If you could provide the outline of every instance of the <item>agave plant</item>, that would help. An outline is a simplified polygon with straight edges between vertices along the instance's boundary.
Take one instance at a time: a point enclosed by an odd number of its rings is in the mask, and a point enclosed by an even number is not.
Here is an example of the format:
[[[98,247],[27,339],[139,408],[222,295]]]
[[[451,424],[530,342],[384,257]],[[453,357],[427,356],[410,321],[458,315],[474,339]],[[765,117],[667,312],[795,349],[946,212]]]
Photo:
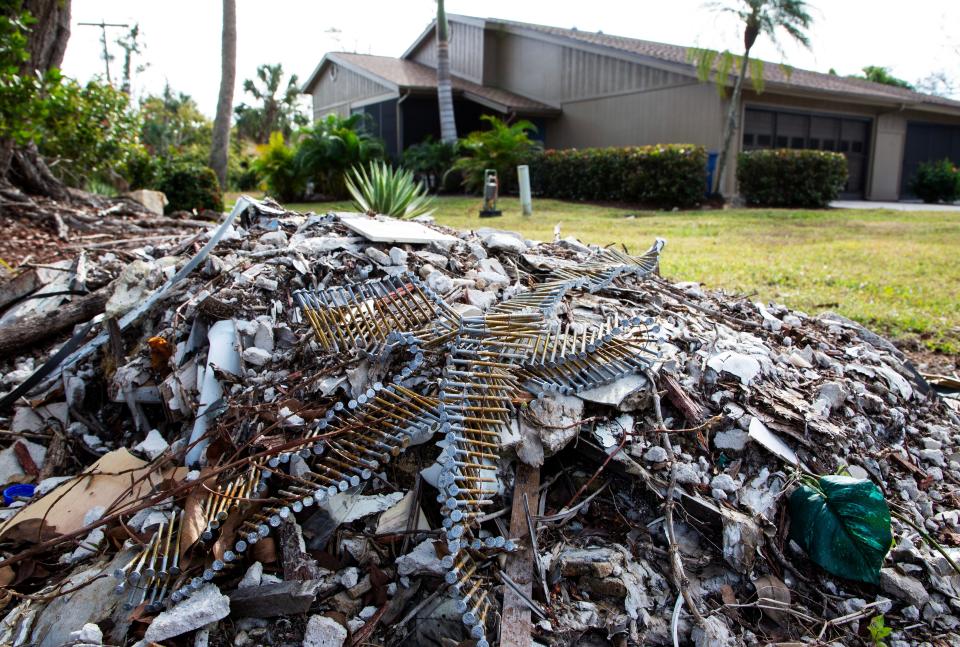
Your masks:
[[[393,169],[388,163],[373,161],[366,168],[358,165],[352,168],[345,179],[346,187],[354,199],[355,206],[366,213],[387,215],[399,218],[410,218],[433,213],[433,197],[427,194],[427,189],[423,184],[415,181],[412,172],[403,168]]]

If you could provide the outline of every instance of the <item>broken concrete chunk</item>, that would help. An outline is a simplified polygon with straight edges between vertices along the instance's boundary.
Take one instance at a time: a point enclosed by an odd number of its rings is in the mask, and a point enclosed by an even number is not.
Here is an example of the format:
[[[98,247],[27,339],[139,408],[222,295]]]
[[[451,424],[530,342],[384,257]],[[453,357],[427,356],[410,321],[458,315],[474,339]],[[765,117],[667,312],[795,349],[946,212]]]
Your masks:
[[[308,621],[303,641],[303,647],[342,647],[348,635],[347,629],[334,619],[326,616],[314,615]]]
[[[646,377],[638,374],[630,374],[608,384],[594,388],[577,392],[577,397],[587,401],[612,406],[620,408],[627,398],[646,389],[648,384]]]
[[[229,594],[230,606],[233,613],[241,617],[264,618],[305,613],[309,610],[324,582],[323,580],[294,580],[271,584],[265,584],[240,588]],[[335,587],[330,585],[331,590]]]
[[[323,507],[338,524],[346,523],[388,510],[399,502],[405,496],[401,491],[387,494],[366,496],[348,493],[338,494],[326,500]]]
[[[398,574],[402,577],[406,576],[427,575],[441,577],[447,572],[436,552],[433,539],[427,539],[418,544],[408,553],[397,558],[396,562]]]
[[[713,441],[714,445],[717,449],[724,449],[737,452],[743,451],[750,437],[747,432],[737,429],[731,429],[718,432],[714,435]]]
[[[272,359],[272,354],[263,349],[256,347],[250,347],[243,351],[242,355],[244,362],[259,367],[263,366]]]
[[[169,445],[157,429],[153,429],[148,433],[147,437],[132,449],[143,453],[151,460],[155,459],[168,449]]]
[[[578,577],[585,576],[597,578],[605,578],[615,574],[619,575],[623,564],[623,554],[612,548],[598,547],[586,549],[567,549],[560,553],[557,561],[561,574],[565,577]]]
[[[152,622],[145,632],[144,639],[151,642],[160,642],[200,628],[224,618],[230,613],[230,598],[220,592],[216,585],[207,583],[188,598],[168,610],[161,612]]]
[[[521,428],[527,426],[538,434],[543,446],[545,455],[550,456],[559,451],[577,436],[579,429],[579,422],[582,418],[583,402],[580,398],[574,396],[554,395],[548,395],[530,403],[528,415],[522,416],[520,422]]]
[[[756,379],[761,373],[762,368],[760,362],[752,356],[732,351],[724,351],[711,357],[707,361],[707,366],[719,373],[728,373],[738,378],[746,386]]]

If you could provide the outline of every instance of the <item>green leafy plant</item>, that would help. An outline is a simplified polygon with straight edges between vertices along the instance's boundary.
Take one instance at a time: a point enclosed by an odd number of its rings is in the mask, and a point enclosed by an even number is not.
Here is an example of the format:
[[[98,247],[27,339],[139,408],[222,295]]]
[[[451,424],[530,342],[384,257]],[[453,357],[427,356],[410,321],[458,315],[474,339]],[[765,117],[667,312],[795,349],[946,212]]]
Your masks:
[[[873,617],[867,628],[870,634],[874,647],[886,647],[886,642],[883,640],[892,634],[892,629],[885,626],[885,619],[883,614]]]
[[[918,197],[926,203],[935,203],[942,202],[951,203],[957,201],[960,196],[960,169],[948,159],[934,161],[921,163],[910,182],[910,189]]]
[[[747,203],[753,206],[823,208],[838,197],[846,183],[848,171],[845,157],[840,153],[812,150],[778,149],[746,151],[738,156],[737,175],[740,191]]]
[[[545,197],[579,201],[609,201],[668,208],[677,207],[691,207],[702,201],[705,193],[707,155],[704,147],[683,144],[636,147],[548,150],[536,155],[531,162],[531,183],[534,193]]]
[[[276,198],[282,201],[289,201],[302,197],[306,188],[307,180],[307,174],[304,170],[295,150],[285,143],[282,133],[275,132],[270,136],[268,144],[258,147],[258,156],[252,166],[255,172],[262,178],[268,192]]]
[[[359,166],[352,168],[346,179],[346,185],[358,209],[371,214],[381,214],[401,218],[411,218],[421,215],[430,215],[433,211],[433,199],[427,193],[427,189],[422,183],[415,181],[412,172],[401,168],[395,169],[384,162],[371,162],[366,168]]]
[[[471,132],[467,137],[460,140],[460,151],[466,154],[454,163],[452,168],[463,173],[464,183],[470,191],[480,191],[483,185],[484,171],[492,168],[497,171],[501,193],[507,193],[513,190],[515,186],[516,165],[527,164],[541,147],[540,143],[530,139],[529,134],[537,132],[536,128],[529,120],[519,120],[509,124],[498,118],[490,115],[484,115],[480,118],[490,125],[489,130]]]
[[[174,161],[163,166],[156,188],[166,194],[168,202],[164,212],[169,213],[177,211],[202,211],[207,210],[222,211],[224,207],[221,189],[214,171],[204,164],[186,161]]]
[[[385,150],[382,140],[369,134],[365,114],[355,114],[346,118],[331,114],[311,127],[300,131],[295,139],[297,144],[295,156],[298,166],[314,184],[314,192],[329,198],[342,198],[347,196],[344,178],[347,171],[356,165],[383,158]]]
[[[876,485],[868,480],[827,474],[816,479],[808,478],[789,497],[790,532],[789,537],[804,549],[813,561],[834,575],[878,585],[880,569],[892,542],[890,510],[882,493]]]
[[[413,172],[415,177],[423,182],[431,191],[453,191],[462,180],[459,174],[449,172],[457,159],[459,148],[458,143],[448,143],[434,140],[432,136],[428,136],[424,141],[409,147],[402,153],[402,163],[403,167]]]
[[[140,149],[139,139],[141,127],[139,114],[129,108],[129,96],[109,85],[94,81],[82,85],[73,80],[64,79],[60,84],[49,88],[41,128],[42,136],[37,139],[38,149],[47,161],[53,173],[68,185],[82,188],[92,179],[110,180],[116,177],[115,168],[124,166]]]

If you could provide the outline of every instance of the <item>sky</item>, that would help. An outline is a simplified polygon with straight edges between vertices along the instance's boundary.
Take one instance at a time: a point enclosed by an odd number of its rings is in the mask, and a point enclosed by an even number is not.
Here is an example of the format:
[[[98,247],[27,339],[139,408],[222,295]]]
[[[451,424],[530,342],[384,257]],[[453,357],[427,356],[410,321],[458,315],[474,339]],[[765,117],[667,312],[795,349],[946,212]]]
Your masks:
[[[799,68],[855,75],[866,65],[889,67],[894,75],[912,82],[941,70],[960,81],[960,3],[955,0],[915,0],[908,5],[899,0],[815,0],[809,2],[814,18],[809,51],[784,39],[782,51],[765,38],[758,41],[753,55]],[[242,94],[243,79],[253,78],[258,64],[278,62],[304,82],[327,51],[350,51],[399,57],[429,23],[437,9],[434,0],[348,0],[328,1],[286,0],[237,0],[237,75],[234,103],[252,100]],[[214,0],[72,0],[72,31],[63,64],[64,74],[83,81],[104,72],[99,27],[78,26],[79,22],[139,23],[145,49],[139,63],[148,67],[134,78],[134,96],[159,93],[167,82],[174,90],[192,95],[204,113],[214,115],[220,80],[221,2]],[[733,17],[708,10],[705,0],[577,0],[487,0],[483,3],[460,0],[446,0],[446,12],[538,23],[683,45],[736,50],[742,47],[742,33]],[[107,30],[112,53],[117,57],[110,70],[115,81],[120,75],[123,51],[112,42],[126,30]]]

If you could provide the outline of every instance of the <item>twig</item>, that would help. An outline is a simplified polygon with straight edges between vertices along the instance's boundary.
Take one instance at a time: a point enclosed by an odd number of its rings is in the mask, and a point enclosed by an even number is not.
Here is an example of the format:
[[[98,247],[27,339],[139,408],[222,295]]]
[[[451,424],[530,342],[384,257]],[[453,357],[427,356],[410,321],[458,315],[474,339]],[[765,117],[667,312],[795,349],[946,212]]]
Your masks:
[[[524,508],[529,534],[533,555],[534,566],[541,583],[545,600],[549,602],[550,599],[543,566],[539,549],[534,521],[531,515],[527,493],[523,492],[523,499]]]
[[[675,585],[678,589],[698,626],[703,627],[704,620],[693,594],[689,591],[689,582],[679,555],[679,548],[676,538],[673,521],[674,497],[676,486],[676,467],[673,449],[663,421],[660,399],[656,387],[656,377],[648,368],[645,372],[652,386],[652,396],[657,425],[663,432],[661,436],[661,443],[667,454],[670,465],[670,480],[666,493],[664,508],[665,526],[669,543],[669,551]]]

